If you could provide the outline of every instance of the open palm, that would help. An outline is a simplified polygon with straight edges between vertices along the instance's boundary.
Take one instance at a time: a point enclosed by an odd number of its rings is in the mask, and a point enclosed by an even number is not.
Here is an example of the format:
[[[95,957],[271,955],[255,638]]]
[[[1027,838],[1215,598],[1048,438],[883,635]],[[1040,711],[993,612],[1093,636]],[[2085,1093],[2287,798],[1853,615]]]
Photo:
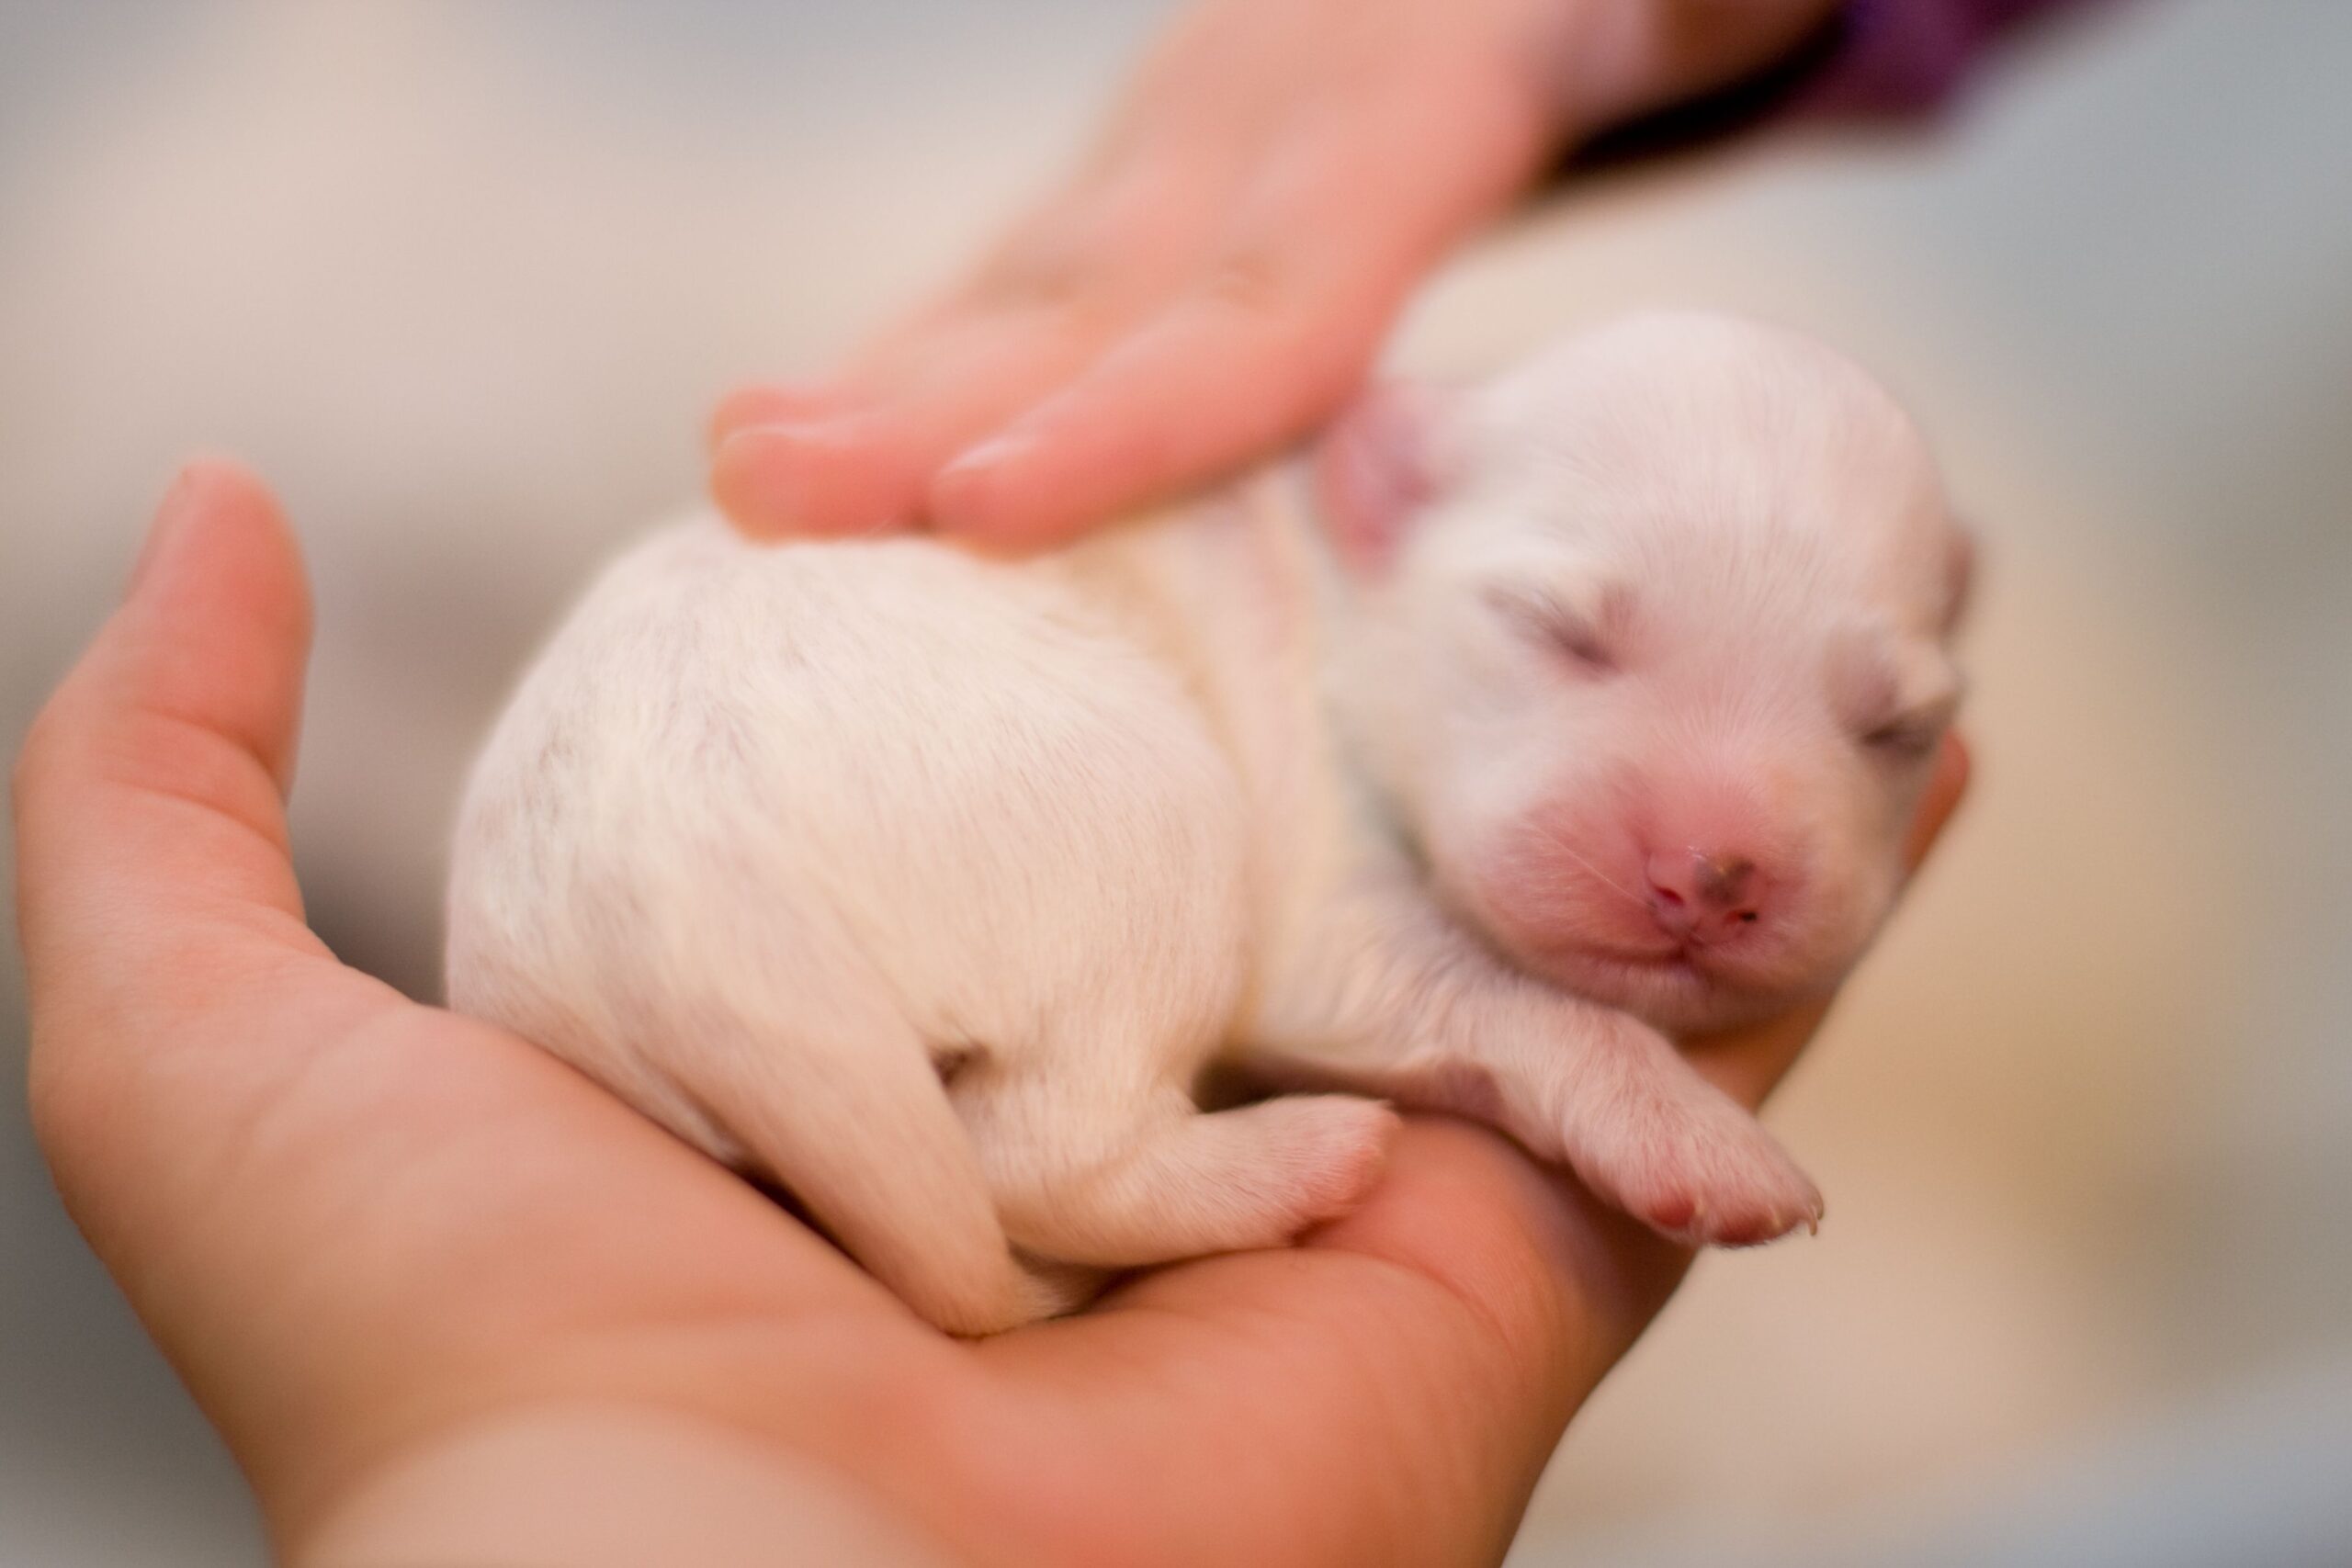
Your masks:
[[[823,1477],[842,1496],[958,1560],[1025,1563],[1486,1562],[1498,1557],[1565,1421],[1670,1292],[1686,1259],[1475,1127],[1417,1119],[1370,1205],[1291,1250],[1207,1258],[1133,1280],[1084,1315],[972,1345],[940,1337],[779,1207],[518,1037],[409,1000],[336,961],[304,923],[283,821],[309,631],[307,594],[292,537],[259,483],[227,464],[199,464],[175,487],[126,600],[39,719],[17,773],[21,919],[34,998],[33,1111],[68,1205],[254,1480],[282,1551],[336,1560],[384,1522],[383,1478],[518,1423],[639,1420],[650,1434],[704,1433],[747,1468]],[[1785,1067],[1818,1015],[1706,1048],[1710,1074],[1752,1102]],[[1921,851],[1958,798],[1966,764],[1951,747],[1922,819]],[[437,1508],[429,1525],[448,1551],[467,1546],[465,1509]],[[788,1561],[793,1519],[735,1520]],[[575,1501],[572,1528],[622,1507],[610,1487]],[[509,1523],[498,1560],[526,1561]]]

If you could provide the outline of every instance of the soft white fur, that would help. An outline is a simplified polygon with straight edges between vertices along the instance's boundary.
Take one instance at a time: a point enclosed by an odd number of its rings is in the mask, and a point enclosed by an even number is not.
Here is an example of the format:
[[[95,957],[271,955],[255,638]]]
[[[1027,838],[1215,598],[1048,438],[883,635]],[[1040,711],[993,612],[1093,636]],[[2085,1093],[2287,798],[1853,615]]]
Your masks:
[[[1826,988],[1851,964],[1893,898],[1901,836],[1957,686],[1942,646],[1957,592],[1951,536],[1932,465],[1906,420],[1857,369],[1792,335],[1713,317],[1643,316],[1566,343],[1486,387],[1419,399],[1408,422],[1371,427],[1430,489],[1397,517],[1340,517],[1299,465],[1041,559],[995,561],[922,537],[761,547],[706,516],[662,531],[611,566],[527,676],[479,764],[462,813],[450,905],[450,1000],[544,1043],[713,1156],[781,1180],[873,1272],[943,1328],[993,1332],[1065,1305],[1081,1272],[1277,1243],[1355,1204],[1376,1178],[1395,1118],[1374,1100],[1321,1092],[1203,1114],[1190,1092],[1204,1066],[1231,1053],[1277,1075],[1482,1115],[1659,1228],[1707,1241],[1761,1241],[1819,1215],[1818,1194],[1759,1124],[1694,1075],[1664,1035],[1755,1016]],[[1766,919],[1661,958],[1626,958],[1626,944],[1664,942],[1639,869],[1698,835],[1743,836],[1776,888]],[[1558,624],[1611,639],[1604,664],[1564,655]]]

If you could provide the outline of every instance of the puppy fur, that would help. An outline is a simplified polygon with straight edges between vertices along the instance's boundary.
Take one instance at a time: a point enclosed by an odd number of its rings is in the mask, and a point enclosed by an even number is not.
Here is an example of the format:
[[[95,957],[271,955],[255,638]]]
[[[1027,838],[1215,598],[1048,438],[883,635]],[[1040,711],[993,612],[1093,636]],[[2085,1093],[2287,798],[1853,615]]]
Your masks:
[[[1947,646],[1967,558],[1926,447],[1902,411],[1852,365],[1795,334],[1722,317],[1659,313],[1576,336],[1479,387],[1376,389],[1305,457],[1048,557],[1002,561],[921,536],[760,547],[705,515],[662,529],[610,566],[527,674],[473,773],[458,827],[449,910],[450,1001],[545,1044],[711,1156],[786,1185],[866,1268],[941,1328],[987,1334],[1068,1307],[1096,1271],[1282,1242],[1355,1205],[1377,1179],[1399,1102],[1480,1116],[1657,1229],[1701,1243],[1758,1243],[1819,1218],[1815,1189],[1758,1122],[1690,1070],[1668,1036],[1759,1018],[1834,987],[1884,918],[1899,880],[1901,839],[1960,689]],[[1333,1089],[1203,1112],[1191,1091],[1204,1067],[1220,1059]]]

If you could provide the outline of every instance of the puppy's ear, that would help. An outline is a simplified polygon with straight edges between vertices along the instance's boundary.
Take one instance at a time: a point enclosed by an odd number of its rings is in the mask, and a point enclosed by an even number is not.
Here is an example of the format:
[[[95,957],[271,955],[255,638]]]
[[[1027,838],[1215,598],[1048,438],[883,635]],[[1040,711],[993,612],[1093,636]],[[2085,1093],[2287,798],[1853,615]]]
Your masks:
[[[1944,576],[1945,595],[1939,633],[1948,638],[1953,635],[1967,615],[1973,600],[1978,551],[1974,528],[1955,518],[1948,524]]]
[[[1316,500],[1340,561],[1358,573],[1375,574],[1385,570],[1408,530],[1450,481],[1458,393],[1424,384],[1391,382],[1367,388],[1339,417],[1321,438],[1314,457]]]

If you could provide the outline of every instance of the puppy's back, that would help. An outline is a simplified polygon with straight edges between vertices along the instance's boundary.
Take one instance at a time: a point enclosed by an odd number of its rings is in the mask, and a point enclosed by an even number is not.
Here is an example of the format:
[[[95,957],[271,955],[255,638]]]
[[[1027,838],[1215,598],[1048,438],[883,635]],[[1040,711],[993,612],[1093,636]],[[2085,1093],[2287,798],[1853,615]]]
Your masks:
[[[543,1043],[707,1152],[790,1184],[893,1288],[948,1326],[1001,1325],[1003,1240],[933,1060],[978,1051],[1007,1066],[1027,1052],[1204,1050],[1230,1012],[1246,931],[1240,790],[1182,683],[1061,572],[982,559],[921,538],[763,548],[704,518],[662,532],[609,568],[526,676],[476,768],[459,819],[449,903],[448,987],[452,1005]]]

